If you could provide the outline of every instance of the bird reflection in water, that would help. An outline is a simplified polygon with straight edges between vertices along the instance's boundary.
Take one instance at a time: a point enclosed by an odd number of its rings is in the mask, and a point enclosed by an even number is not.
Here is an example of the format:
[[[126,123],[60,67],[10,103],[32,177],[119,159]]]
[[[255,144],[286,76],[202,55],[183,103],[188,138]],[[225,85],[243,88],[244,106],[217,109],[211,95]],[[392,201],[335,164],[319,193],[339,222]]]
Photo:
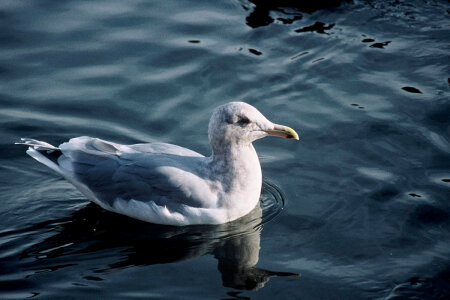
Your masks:
[[[107,254],[113,262],[97,267],[94,272],[100,275],[118,271],[126,267],[168,263],[186,260],[208,254],[212,254],[218,261],[218,269],[221,273],[223,286],[241,290],[256,290],[262,287],[273,276],[300,276],[296,273],[271,271],[255,267],[259,259],[260,241],[260,235],[262,228],[262,209],[258,206],[249,214],[233,222],[219,225],[204,225],[180,227],[150,224],[105,211],[95,205],[90,204],[75,212],[71,217],[43,223],[34,227],[33,231],[37,229],[53,227],[58,233],[32,246],[23,252],[21,258],[35,258],[27,267],[36,273],[59,270],[54,261],[65,261],[61,268],[69,267],[77,264],[80,253],[99,253],[103,259]]]

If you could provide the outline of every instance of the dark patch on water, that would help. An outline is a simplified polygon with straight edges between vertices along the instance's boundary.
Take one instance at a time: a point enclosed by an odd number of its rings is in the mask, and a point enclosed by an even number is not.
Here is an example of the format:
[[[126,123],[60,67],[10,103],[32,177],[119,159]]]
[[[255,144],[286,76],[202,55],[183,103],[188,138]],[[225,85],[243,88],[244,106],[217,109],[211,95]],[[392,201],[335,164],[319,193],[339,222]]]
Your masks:
[[[359,109],[364,109],[364,107],[359,105],[359,104],[354,103],[350,105],[353,106]]]
[[[316,32],[320,34],[328,34],[328,33],[324,31],[332,29],[335,25],[335,24],[324,25],[326,24],[322,22],[315,22],[313,25],[304,27],[299,29],[297,29],[294,31],[298,33],[307,32]]]
[[[248,51],[253,54],[257,56],[263,55],[261,54],[263,53],[255,49],[251,48],[249,48]]]
[[[372,48],[376,48],[383,49],[390,43],[391,43],[391,41],[387,41],[385,42],[381,42],[375,43],[369,46]]]
[[[371,38],[365,38],[367,39],[363,39],[362,42],[365,43],[374,42],[375,40]]]
[[[320,10],[337,8],[344,2],[352,2],[352,0],[329,0],[307,1],[283,0],[279,1],[265,0],[247,0],[254,5],[243,5],[244,9],[251,10],[250,14],[246,18],[247,25],[253,28],[255,28],[268,25],[274,22],[274,18],[270,14],[274,12],[290,15],[294,15],[294,17],[287,18],[276,18],[285,24],[290,24],[296,20],[302,19],[301,13],[313,14],[312,13]],[[295,9],[295,13],[291,12],[287,13],[282,9],[287,8]]]
[[[318,58],[320,59],[313,60],[312,63],[315,63],[326,59],[324,58]]]
[[[421,198],[422,196],[418,194],[414,193],[409,193],[409,196],[417,198]]]
[[[306,52],[303,52],[292,57],[291,56],[291,60],[294,60],[300,57],[308,54],[310,52],[304,51]]]
[[[423,93],[418,89],[414,87],[406,86],[404,87],[402,87],[402,89],[408,92],[413,93]]]

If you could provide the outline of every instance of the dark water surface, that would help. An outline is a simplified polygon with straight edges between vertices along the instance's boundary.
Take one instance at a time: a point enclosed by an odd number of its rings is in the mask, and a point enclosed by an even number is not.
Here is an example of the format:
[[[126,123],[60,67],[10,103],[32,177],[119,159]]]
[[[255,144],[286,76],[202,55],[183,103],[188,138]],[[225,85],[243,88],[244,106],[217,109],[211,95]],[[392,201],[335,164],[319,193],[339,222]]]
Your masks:
[[[294,1],[38,1],[2,0],[0,8],[0,299],[54,298],[267,299],[450,299],[450,103],[449,99],[450,7],[448,1],[319,1],[317,5],[301,5]],[[243,100],[255,106],[272,121],[289,125],[300,132],[300,143],[270,137],[256,142],[265,180],[261,208],[240,221],[219,226],[165,227],[140,222],[103,211],[90,203],[67,182],[24,154],[25,149],[11,144],[21,137],[30,137],[58,144],[74,136],[88,135],[125,143],[160,141],[182,145],[209,156],[207,125],[212,108],[231,100]]]

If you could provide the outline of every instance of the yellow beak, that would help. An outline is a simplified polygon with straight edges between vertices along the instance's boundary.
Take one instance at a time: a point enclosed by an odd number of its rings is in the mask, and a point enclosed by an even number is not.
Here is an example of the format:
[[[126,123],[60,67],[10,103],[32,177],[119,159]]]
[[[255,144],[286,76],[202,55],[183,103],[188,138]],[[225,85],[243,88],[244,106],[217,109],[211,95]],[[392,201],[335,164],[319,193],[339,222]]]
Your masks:
[[[266,133],[271,136],[275,136],[291,139],[299,140],[299,137],[295,130],[287,126],[275,124],[274,125],[273,129],[267,130],[265,130]]]

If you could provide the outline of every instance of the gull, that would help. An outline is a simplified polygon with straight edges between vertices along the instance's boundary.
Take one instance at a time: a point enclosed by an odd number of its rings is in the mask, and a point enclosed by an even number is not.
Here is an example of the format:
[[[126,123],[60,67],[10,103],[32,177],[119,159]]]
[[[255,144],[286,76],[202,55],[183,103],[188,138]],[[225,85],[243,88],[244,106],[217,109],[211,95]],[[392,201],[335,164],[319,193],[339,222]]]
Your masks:
[[[29,146],[26,153],[41,163],[60,174],[90,200],[104,209],[144,221],[157,224],[181,226],[200,224],[220,224],[230,222],[246,215],[252,211],[259,202],[262,184],[262,172],[258,156],[252,144],[255,140],[268,136],[274,136],[298,140],[298,135],[292,128],[272,123],[254,107],[244,102],[232,102],[216,107],[211,117],[208,128],[208,137],[212,152],[211,156],[207,157],[189,149],[172,144],[156,142],[130,145],[124,145],[86,136],[73,138],[57,147],[42,141],[22,137],[20,144]]]

